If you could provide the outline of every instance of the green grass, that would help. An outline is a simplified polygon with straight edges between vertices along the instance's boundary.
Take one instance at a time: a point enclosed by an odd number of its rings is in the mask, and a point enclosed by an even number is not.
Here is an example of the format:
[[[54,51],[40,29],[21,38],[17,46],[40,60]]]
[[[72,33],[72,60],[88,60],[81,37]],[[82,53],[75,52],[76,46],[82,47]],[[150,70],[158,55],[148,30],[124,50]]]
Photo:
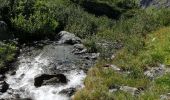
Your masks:
[[[54,38],[54,36],[58,31],[65,30],[73,33],[83,39],[83,43],[87,48],[89,52],[101,52],[101,57],[97,64],[93,68],[89,70],[88,74],[84,82],[86,87],[79,91],[75,95],[75,100],[134,100],[138,99],[145,100],[155,100],[159,99],[159,95],[166,93],[169,89],[169,85],[168,74],[159,78],[152,82],[143,74],[145,69],[149,67],[155,67],[159,64],[165,64],[166,66],[170,66],[170,21],[170,9],[156,9],[151,7],[146,9],[140,9],[138,4],[138,0],[92,0],[96,5],[101,3],[105,5],[97,8],[100,14],[102,11],[102,7],[108,7],[121,14],[117,19],[112,19],[106,14],[103,16],[96,16],[95,13],[90,13],[84,8],[82,3],[89,3],[83,1],[89,1],[87,0],[17,0],[12,4],[6,0],[0,6],[0,19],[7,21],[7,24],[12,26],[12,32],[21,40],[26,40],[26,41],[30,39],[35,40],[41,39],[46,37],[50,38],[50,37]],[[9,44],[0,44],[0,69],[4,67],[6,63],[12,61],[14,57],[16,50],[15,45]],[[138,97],[134,97],[130,94],[120,91],[113,93],[109,93],[109,87],[113,85],[119,85],[135,87],[140,88],[145,88],[144,93]],[[132,73],[129,74],[121,74],[114,71],[110,68],[103,68],[103,66],[108,63],[111,63],[116,65],[124,71],[128,71]],[[115,58],[110,61],[105,60],[112,55],[110,54],[115,54]],[[110,43],[108,47],[102,46],[98,44]],[[121,45],[121,48],[115,48],[116,45]],[[72,1],[77,3],[70,2]],[[104,13],[108,13],[109,11]]]
[[[2,69],[3,70],[6,66],[5,65],[10,62],[13,61],[16,54],[17,49],[15,45],[13,43],[9,43],[5,44],[1,42],[0,43],[0,74]],[[8,67],[10,67],[9,65]]]
[[[81,100],[78,98],[87,97],[88,98],[86,99],[84,100],[94,100],[88,97],[91,97],[90,93],[95,93],[103,88],[105,88],[106,94],[109,96],[105,99],[108,100],[113,100],[111,99],[106,99],[109,98],[113,98],[117,100],[133,100],[137,99],[142,100],[156,100],[160,98],[160,95],[168,93],[169,89],[170,89],[169,82],[169,74],[167,74],[159,78],[154,81],[151,81],[143,74],[146,67],[154,67],[158,65],[158,64],[162,64],[169,65],[168,60],[169,62],[169,57],[170,53],[169,50],[170,37],[169,39],[170,33],[170,27],[166,27],[158,30],[147,35],[147,38],[143,38],[143,40],[144,44],[142,48],[138,49],[135,53],[131,51],[130,50],[134,49],[127,46],[126,46],[116,54],[116,58],[111,62],[117,65],[121,68],[125,70],[127,70],[131,72],[130,74],[121,74],[116,72],[110,68],[104,68],[103,66],[108,63],[110,62],[103,61],[105,62],[101,62],[95,66],[90,70],[89,69],[88,75],[85,80],[85,88],[81,91],[77,92],[75,96],[75,100]],[[127,93],[125,93],[121,91],[115,92],[117,93],[110,94],[108,90],[110,86],[112,86],[113,85],[128,86],[140,88],[144,88],[144,93],[141,93],[138,97],[134,97]],[[138,42],[134,40],[129,42],[130,43],[134,43]],[[135,49],[137,45],[133,45]]]

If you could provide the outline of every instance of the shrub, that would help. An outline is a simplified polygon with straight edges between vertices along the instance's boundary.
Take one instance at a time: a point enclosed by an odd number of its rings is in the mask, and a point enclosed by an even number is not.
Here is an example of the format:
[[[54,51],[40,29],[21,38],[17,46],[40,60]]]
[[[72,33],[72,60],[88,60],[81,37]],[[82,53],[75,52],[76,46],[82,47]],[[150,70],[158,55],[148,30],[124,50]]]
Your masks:
[[[31,0],[27,1],[23,0],[19,0],[15,2],[14,11],[15,15],[13,19],[12,17],[11,20],[13,27],[17,31],[15,35],[21,39],[23,40],[28,39],[26,40],[33,39],[40,39],[45,37],[49,37],[49,36],[53,37],[53,33],[54,33],[56,28],[58,25],[58,23],[54,18],[53,12],[51,10],[47,2],[47,5],[45,1],[46,0],[40,0],[42,1],[36,0]]]
[[[40,39],[45,36],[47,36],[47,37],[51,35],[53,36],[54,31],[58,24],[56,21],[46,14],[43,15],[41,12],[35,12],[34,15],[31,15],[28,20],[27,20],[25,16],[21,15],[21,14],[16,17],[13,19],[12,20],[13,26],[17,29],[19,33],[15,34],[22,39],[27,38],[28,40],[28,37],[33,37],[35,38],[36,36],[36,39],[40,38]]]

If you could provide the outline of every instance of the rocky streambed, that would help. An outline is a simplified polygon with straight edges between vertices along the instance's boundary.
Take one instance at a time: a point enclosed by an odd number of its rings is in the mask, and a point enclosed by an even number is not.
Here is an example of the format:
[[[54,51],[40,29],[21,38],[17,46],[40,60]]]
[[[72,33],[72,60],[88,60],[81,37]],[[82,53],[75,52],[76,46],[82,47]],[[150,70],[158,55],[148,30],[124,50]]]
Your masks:
[[[31,44],[27,45],[23,45],[23,46],[20,51],[20,54],[17,60],[12,67],[16,68],[14,69],[16,70],[10,71],[6,74],[0,76],[0,100],[69,100],[74,94],[74,92],[83,87],[83,80],[86,76],[86,73],[89,68],[94,64],[99,54],[95,53],[86,53],[87,49],[81,43],[81,39],[70,33],[63,31],[56,37],[60,39],[57,41],[51,41],[35,42]]]

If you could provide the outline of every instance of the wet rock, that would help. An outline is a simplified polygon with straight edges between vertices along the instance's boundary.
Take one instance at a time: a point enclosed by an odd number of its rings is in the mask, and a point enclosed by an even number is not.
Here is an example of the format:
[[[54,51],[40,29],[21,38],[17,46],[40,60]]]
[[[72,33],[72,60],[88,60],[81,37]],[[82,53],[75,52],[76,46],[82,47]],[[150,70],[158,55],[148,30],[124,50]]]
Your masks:
[[[51,75],[45,74],[41,74],[43,75],[37,76],[34,80],[34,85],[37,87],[39,87],[43,85],[49,85],[62,84],[66,84],[68,80],[67,80],[66,76],[62,74]]]
[[[121,90],[123,91],[131,94],[134,95],[138,92],[138,89],[134,87],[125,86],[121,86],[120,89]]]
[[[0,40],[7,40],[12,38],[12,35],[8,32],[8,28],[6,23],[4,21],[0,21]]]
[[[84,49],[78,52],[74,52],[74,54],[83,54],[87,52],[87,49]]]
[[[82,44],[75,44],[74,47],[76,49],[81,50],[85,49],[85,46]]]
[[[162,95],[160,96],[160,100],[170,100],[170,93],[166,93],[168,94]]]
[[[81,40],[78,36],[77,38],[74,34],[64,31],[62,31],[58,34],[57,39],[59,37],[60,38],[58,42],[61,44],[77,44],[81,43]]]
[[[5,76],[0,74],[0,81],[4,80]]]
[[[156,79],[154,78],[161,76],[165,73],[165,69],[164,65],[160,65],[159,67],[154,67],[150,68],[144,72],[144,76],[145,74],[148,78],[152,79]]]
[[[64,94],[70,97],[76,92],[76,88],[67,88],[69,89],[65,89],[59,92],[60,94]]]
[[[73,53],[76,54],[83,54],[87,52],[87,50],[83,44],[75,44],[74,46]]]
[[[10,75],[15,75],[16,73],[16,71],[14,71],[10,73],[12,74]]]
[[[9,85],[4,81],[0,81],[0,92],[3,93],[7,91],[9,87]]]
[[[96,60],[100,55],[100,53],[92,53],[92,54],[84,56],[85,59],[90,60]]]

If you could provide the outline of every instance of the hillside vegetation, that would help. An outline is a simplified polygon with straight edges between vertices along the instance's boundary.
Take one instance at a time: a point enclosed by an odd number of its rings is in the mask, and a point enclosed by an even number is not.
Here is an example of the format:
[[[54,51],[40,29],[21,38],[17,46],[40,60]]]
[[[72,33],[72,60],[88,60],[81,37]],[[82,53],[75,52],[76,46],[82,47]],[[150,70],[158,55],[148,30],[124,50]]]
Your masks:
[[[161,7],[158,8],[154,7],[149,7],[145,9],[140,9],[139,0],[0,0],[0,20],[5,21],[8,25],[10,33],[14,35],[16,39],[19,38],[19,43],[31,42],[35,40],[49,39],[54,40],[54,36],[59,32],[63,30],[73,33],[82,39],[84,44],[88,49],[89,52],[100,52],[100,58],[97,64],[90,69],[84,82],[85,86],[84,88],[76,93],[74,97],[75,100],[137,100],[135,99],[144,100],[159,100],[161,95],[166,95],[170,90],[169,78],[170,74],[167,70],[170,65],[170,8]],[[4,67],[5,62],[9,62],[13,58],[16,51],[16,46],[11,43],[7,44],[1,44],[4,46],[0,46],[0,68]],[[150,78],[144,73],[150,69],[159,67],[161,66],[165,66],[165,73],[155,78]],[[119,89],[115,92],[108,91],[114,87],[120,87],[122,86],[127,86],[137,88],[140,92],[136,95],[132,95],[131,93],[123,91]],[[121,71],[116,71],[109,67],[111,65],[117,66]],[[110,59],[113,54],[114,58]]]

